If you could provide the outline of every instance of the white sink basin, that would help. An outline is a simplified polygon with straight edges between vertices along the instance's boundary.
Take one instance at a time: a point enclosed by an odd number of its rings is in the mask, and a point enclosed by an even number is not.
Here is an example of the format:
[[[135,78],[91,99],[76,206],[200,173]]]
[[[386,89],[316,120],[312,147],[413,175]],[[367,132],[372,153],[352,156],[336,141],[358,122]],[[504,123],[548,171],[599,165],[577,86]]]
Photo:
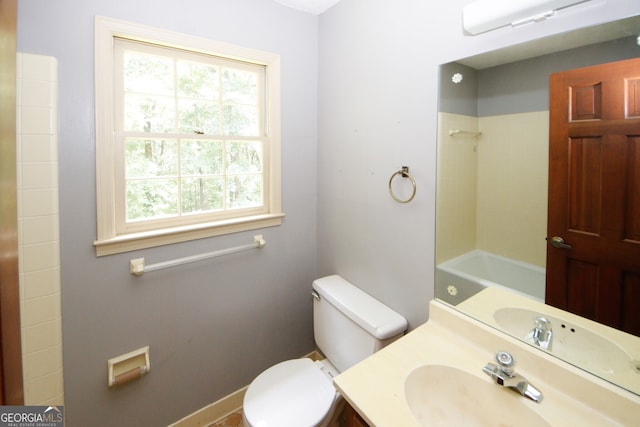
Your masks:
[[[467,427],[482,426],[497,426],[540,427],[551,426],[535,410],[536,403],[527,400],[516,392],[493,383],[488,377],[484,379],[456,368],[442,365],[423,365],[410,372],[405,381],[405,394],[408,405],[420,426],[463,426]],[[477,368],[481,371],[482,365]]]
[[[494,319],[504,331],[518,338],[524,339],[534,327],[535,318],[541,315],[551,322],[553,333],[552,348],[550,353],[565,360],[570,363],[575,364],[594,373],[605,377],[621,373],[625,373],[629,375],[637,375],[637,369],[632,359],[621,347],[602,336],[559,318],[539,313],[529,309],[513,307],[500,308],[494,312]]]

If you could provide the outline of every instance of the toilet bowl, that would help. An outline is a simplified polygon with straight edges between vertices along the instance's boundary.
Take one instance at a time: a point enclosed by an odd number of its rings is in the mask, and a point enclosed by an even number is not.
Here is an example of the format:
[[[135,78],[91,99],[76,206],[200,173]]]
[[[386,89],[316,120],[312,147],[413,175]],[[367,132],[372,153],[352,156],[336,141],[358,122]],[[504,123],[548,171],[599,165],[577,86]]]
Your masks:
[[[333,385],[332,378],[402,336],[408,324],[405,318],[339,276],[333,275],[313,281],[313,301],[314,337],[318,348],[327,358],[316,362],[307,358],[284,361],[269,368],[256,377],[248,387],[243,402],[244,424],[248,427],[324,427],[332,424],[339,412],[343,400]]]
[[[328,426],[336,407],[340,404],[341,397],[332,383],[332,377],[338,373],[326,360],[315,362],[307,358],[283,361],[273,366],[260,374],[251,384],[244,397],[243,412],[245,427],[277,426],[284,427],[299,427],[304,426],[323,427]]]

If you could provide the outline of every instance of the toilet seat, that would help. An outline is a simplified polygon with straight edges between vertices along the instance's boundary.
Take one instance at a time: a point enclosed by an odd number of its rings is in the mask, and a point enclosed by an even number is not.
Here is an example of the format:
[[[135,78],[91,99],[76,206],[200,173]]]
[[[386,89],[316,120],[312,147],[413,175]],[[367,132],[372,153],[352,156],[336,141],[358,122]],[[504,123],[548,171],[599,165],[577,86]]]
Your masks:
[[[244,397],[243,409],[245,418],[252,426],[261,427],[287,427],[316,426],[325,418],[332,406],[337,394],[336,390],[329,379],[311,359],[304,358],[285,361],[273,366],[260,374],[250,385]]]

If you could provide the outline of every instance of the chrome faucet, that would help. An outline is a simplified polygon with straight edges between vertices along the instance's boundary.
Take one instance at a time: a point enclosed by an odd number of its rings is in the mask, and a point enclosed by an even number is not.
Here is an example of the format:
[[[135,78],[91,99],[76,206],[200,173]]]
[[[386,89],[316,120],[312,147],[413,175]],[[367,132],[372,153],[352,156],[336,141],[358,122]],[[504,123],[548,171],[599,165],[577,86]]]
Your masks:
[[[495,356],[497,364],[489,363],[483,368],[483,372],[490,376],[497,384],[514,390],[518,392],[522,395],[538,403],[542,401],[543,397],[542,393],[528,382],[525,378],[515,373],[515,360],[511,354],[503,351],[498,351]]]
[[[536,318],[534,327],[525,338],[525,342],[526,341],[535,345],[543,349],[550,351],[552,350],[552,342],[553,334],[551,322],[544,317],[540,316]]]

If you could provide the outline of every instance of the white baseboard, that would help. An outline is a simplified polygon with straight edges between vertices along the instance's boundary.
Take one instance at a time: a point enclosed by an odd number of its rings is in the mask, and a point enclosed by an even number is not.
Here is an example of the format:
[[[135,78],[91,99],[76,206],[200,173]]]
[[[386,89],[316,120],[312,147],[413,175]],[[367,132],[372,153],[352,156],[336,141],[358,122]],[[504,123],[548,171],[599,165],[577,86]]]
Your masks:
[[[212,423],[238,411],[242,408],[244,396],[248,386],[241,389],[226,396],[215,402],[210,404],[199,410],[170,425],[169,427],[198,427],[207,426]]]

